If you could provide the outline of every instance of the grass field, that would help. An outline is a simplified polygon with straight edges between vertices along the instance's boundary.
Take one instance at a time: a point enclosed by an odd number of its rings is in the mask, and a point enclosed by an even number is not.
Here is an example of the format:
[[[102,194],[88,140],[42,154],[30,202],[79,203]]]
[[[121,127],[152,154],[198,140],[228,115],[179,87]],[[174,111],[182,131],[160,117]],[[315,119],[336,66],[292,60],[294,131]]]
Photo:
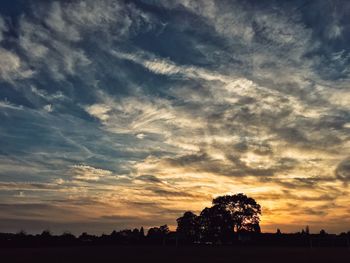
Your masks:
[[[60,248],[14,248],[0,249],[0,261],[5,263],[9,262],[38,262],[53,263],[60,262],[64,263],[73,262],[121,262],[125,263],[134,262],[162,262],[166,263],[175,262],[182,262],[201,263],[212,262],[216,263],[223,262],[238,262],[242,263],[259,262],[267,262],[271,263],[275,262],[288,263],[315,262],[320,263],[327,262],[331,263],[350,262],[350,249],[344,248],[279,248],[267,247],[251,248],[247,247],[243,248],[225,247],[211,247],[206,247],[109,247],[82,247]]]

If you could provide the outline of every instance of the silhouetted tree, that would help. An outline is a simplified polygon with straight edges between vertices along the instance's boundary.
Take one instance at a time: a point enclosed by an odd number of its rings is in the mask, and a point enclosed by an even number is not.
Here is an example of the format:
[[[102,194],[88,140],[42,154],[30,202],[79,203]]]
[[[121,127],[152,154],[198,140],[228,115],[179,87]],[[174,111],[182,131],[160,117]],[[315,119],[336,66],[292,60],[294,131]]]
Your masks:
[[[92,235],[87,234],[89,233],[84,232],[79,236],[79,240],[80,240],[85,243],[88,242],[92,242],[96,237]]]
[[[163,225],[159,227],[153,227],[148,230],[147,237],[149,239],[153,242],[158,243],[162,243],[164,244],[166,236],[170,231],[167,225]]]
[[[205,208],[201,213],[199,218],[200,228],[200,235],[202,240],[206,241],[210,241],[216,243],[223,241],[224,242],[228,240],[233,232],[234,222],[231,217],[229,212],[223,207],[218,205],[213,205],[215,206],[209,208]]]
[[[305,228],[305,234],[308,235],[310,234],[310,230],[308,224]]]
[[[260,232],[260,226],[259,226],[261,211],[261,207],[254,199],[247,196],[241,193],[234,195],[227,195],[218,197],[213,200],[213,205],[218,206],[228,212],[234,225],[234,231],[239,232],[243,230],[251,232]]]
[[[63,233],[59,238],[61,243],[69,245],[75,244],[74,243],[76,239],[76,237],[72,234],[69,232],[67,231]]]
[[[22,238],[27,236],[27,234],[25,230],[21,230],[16,234],[18,237],[22,237]]]
[[[113,230],[110,235],[110,237],[115,238],[119,236],[119,233],[115,230]]]
[[[165,235],[169,233],[170,231],[168,226],[167,225],[163,225],[159,227],[159,229],[162,235]]]
[[[144,232],[144,228],[142,227],[141,226],[139,233],[140,238],[144,238],[145,236]]]
[[[41,237],[46,238],[50,238],[52,236],[50,231],[49,230],[45,230],[41,233]]]
[[[140,231],[139,233],[139,229],[135,228],[134,229],[132,232],[133,236],[137,238],[138,236],[139,238]]]
[[[178,237],[186,242],[188,242],[192,243],[198,239],[199,237],[199,229],[200,231],[199,224],[199,217],[190,211],[186,211],[183,216],[178,218],[177,221],[178,226],[176,231],[178,235]]]

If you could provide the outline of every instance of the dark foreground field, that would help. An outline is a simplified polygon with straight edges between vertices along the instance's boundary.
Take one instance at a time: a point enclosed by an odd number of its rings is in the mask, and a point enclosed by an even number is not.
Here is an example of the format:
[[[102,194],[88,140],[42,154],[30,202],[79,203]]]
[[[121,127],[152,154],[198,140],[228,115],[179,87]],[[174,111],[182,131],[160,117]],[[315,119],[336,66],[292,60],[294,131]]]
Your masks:
[[[0,261],[5,263],[10,262],[43,262],[47,263],[62,262],[66,263],[71,262],[121,262],[125,263],[134,262],[162,262],[166,263],[175,262],[183,262],[200,263],[211,262],[215,263],[220,262],[238,262],[242,263],[259,262],[267,262],[271,263],[276,262],[288,263],[313,262],[321,263],[326,262],[332,263],[345,262],[350,262],[350,249],[344,248],[280,248],[264,247],[255,248],[213,247],[206,247],[109,247],[83,247],[61,248],[14,248],[0,249]]]

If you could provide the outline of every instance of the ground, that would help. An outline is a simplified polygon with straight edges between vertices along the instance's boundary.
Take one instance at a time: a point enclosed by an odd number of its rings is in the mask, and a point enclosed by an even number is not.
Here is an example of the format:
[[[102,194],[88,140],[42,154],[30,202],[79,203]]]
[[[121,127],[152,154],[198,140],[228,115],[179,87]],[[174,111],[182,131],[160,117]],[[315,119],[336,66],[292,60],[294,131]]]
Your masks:
[[[87,247],[53,248],[22,248],[0,249],[0,261],[5,263],[16,262],[34,262],[38,263],[43,262],[48,262],[52,263],[61,262],[67,263],[72,262],[121,262],[125,263],[136,262],[163,262],[167,263],[176,262],[186,262],[197,263],[213,262],[217,263],[224,262],[238,262],[242,263],[259,262],[267,262],[271,263],[276,262],[289,263],[287,262],[299,263],[303,262],[312,263],[312,262],[323,263],[327,262],[332,263],[350,262],[350,249],[346,248],[277,248],[269,247],[265,248],[261,247],[257,248],[247,247],[242,248],[226,247],[211,247],[206,247],[109,247]]]

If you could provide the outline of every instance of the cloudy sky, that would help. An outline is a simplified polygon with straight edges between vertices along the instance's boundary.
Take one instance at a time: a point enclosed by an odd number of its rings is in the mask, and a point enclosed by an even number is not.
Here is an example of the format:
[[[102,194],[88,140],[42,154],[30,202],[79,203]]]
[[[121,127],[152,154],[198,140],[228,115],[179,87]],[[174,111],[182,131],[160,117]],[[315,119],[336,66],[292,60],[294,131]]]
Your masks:
[[[10,0],[0,3],[0,231],[15,231],[41,232],[44,228],[59,233],[63,231],[100,233],[122,228],[165,224],[175,226],[177,218],[186,210],[199,211],[210,204],[213,197],[223,194],[244,193],[255,198],[262,206],[262,231],[275,231],[278,226],[283,232],[298,231],[307,224],[313,233],[323,228],[330,232],[350,231],[350,139],[350,18],[350,3],[346,1],[253,1],[161,0],[115,1],[111,0],[43,1]]]

